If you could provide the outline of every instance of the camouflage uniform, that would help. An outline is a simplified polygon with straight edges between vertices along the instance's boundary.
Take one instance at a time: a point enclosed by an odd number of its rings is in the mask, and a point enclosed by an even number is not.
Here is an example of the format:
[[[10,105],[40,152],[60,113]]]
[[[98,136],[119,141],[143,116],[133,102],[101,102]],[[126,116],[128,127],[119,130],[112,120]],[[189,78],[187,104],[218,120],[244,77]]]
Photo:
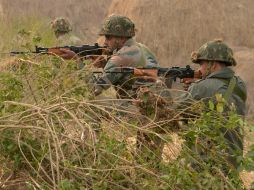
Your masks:
[[[69,33],[73,30],[72,29],[71,26],[68,20],[64,18],[56,18],[53,22],[52,20],[51,26],[55,33],[57,37],[57,46],[72,45],[80,45],[82,44],[81,40],[77,37]]]
[[[117,91],[117,96],[120,98],[130,98],[135,97],[135,92],[133,86],[136,81],[131,78],[130,74],[122,73],[113,73],[119,71],[120,71],[120,67],[157,67],[158,63],[155,57],[151,51],[144,45],[140,43],[138,43],[132,38],[135,34],[134,25],[127,17],[116,15],[111,15],[105,22],[99,35],[109,35],[127,37],[129,38],[124,44],[122,48],[118,50],[114,50],[113,54],[109,60],[104,68],[105,73],[98,81],[96,87],[99,92],[108,89],[110,85],[114,85]]]
[[[190,86],[188,90],[189,94],[192,98],[196,100],[200,100],[206,98],[212,97],[216,94],[225,94],[228,88],[229,83],[233,76],[236,78],[236,84],[233,92],[229,98],[228,101],[230,103],[234,103],[235,107],[236,105],[236,110],[239,115],[245,115],[245,110],[246,92],[246,88],[245,84],[240,77],[236,76],[234,76],[234,71],[230,68],[225,68],[217,72],[212,73],[205,78],[205,79],[197,81],[197,82]]]
[[[138,43],[132,38],[135,34],[134,23],[128,18],[124,16],[112,15],[105,22],[100,32],[100,35],[105,35],[114,36],[125,37],[129,38],[119,50],[118,49],[114,51],[112,57],[108,61],[104,68],[105,74],[96,82],[96,87],[99,92],[108,88],[112,85],[114,85],[116,89],[118,98],[124,99],[137,98],[137,96],[142,99],[142,95],[136,93],[139,87],[144,85],[149,87],[150,90],[143,92],[145,97],[152,89],[157,91],[156,93],[152,92],[151,99],[154,100],[151,105],[148,100],[144,103],[141,99],[140,104],[137,105],[142,114],[147,117],[151,116],[146,112],[148,103],[149,105],[149,109],[153,107],[150,105],[158,106],[156,103],[159,96],[167,94],[160,89],[160,93],[157,86],[153,83],[148,83],[139,79],[135,79],[135,77],[127,73],[113,73],[116,72],[121,71],[121,67],[135,67],[133,68],[142,67],[156,68],[159,66],[157,60],[153,54],[145,45]],[[136,157],[138,162],[143,163],[143,160],[152,164],[157,164],[161,159],[163,144],[162,139],[153,133],[158,130],[155,126],[152,133],[143,132],[143,130],[138,130],[137,135],[137,152]],[[147,121],[145,120],[139,125],[144,127]]]
[[[191,99],[200,100],[204,100],[206,104],[208,100],[212,98],[214,100],[216,94],[222,94],[228,105],[235,104],[237,114],[244,116],[245,114],[246,91],[246,87],[244,83],[239,76],[235,76],[233,69],[226,67],[216,72],[211,72],[207,69],[207,76],[191,85],[188,90],[189,94],[186,95],[182,98],[186,101]],[[199,64],[201,60],[208,61],[209,65],[214,61],[221,62],[229,66],[235,66],[236,62],[233,57],[233,53],[231,49],[225,44],[220,41],[211,41],[201,46],[198,52],[192,53],[192,62]],[[242,135],[238,126],[233,130],[229,130],[222,128],[222,132],[224,133],[224,136],[229,145],[229,153],[233,156],[228,158],[233,167],[237,167],[236,152],[240,152],[241,155],[243,150]]]
[[[119,67],[156,67],[158,64],[156,59],[152,53],[145,46],[141,44],[136,42],[133,38],[127,40],[124,45],[120,50],[116,51],[108,61],[105,67],[104,66],[105,76],[101,77],[98,83],[104,90],[110,87],[111,84],[113,84],[117,91],[117,96],[120,98],[128,98],[135,97],[135,88],[133,88],[137,81],[131,80],[130,74],[126,73],[113,73],[121,70]]]

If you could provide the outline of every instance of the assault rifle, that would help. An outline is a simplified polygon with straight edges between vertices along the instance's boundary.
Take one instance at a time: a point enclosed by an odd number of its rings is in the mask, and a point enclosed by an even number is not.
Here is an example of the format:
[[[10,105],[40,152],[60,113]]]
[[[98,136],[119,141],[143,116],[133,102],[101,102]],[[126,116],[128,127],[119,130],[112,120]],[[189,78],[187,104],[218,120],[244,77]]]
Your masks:
[[[126,73],[134,76],[135,77],[142,78],[148,80],[156,80],[156,78],[161,77],[170,78],[174,80],[178,79],[176,78],[183,79],[189,78],[192,79],[200,79],[201,77],[201,73],[198,71],[193,70],[188,64],[186,67],[181,67],[161,68],[143,68],[123,67],[118,67],[114,70],[116,71],[108,72],[103,72],[106,73]],[[101,72],[92,72],[95,73],[103,73]]]
[[[11,55],[24,54],[53,54],[61,56],[62,52],[61,53],[61,49],[64,49],[72,51],[78,55],[79,57],[83,57],[97,55],[102,55],[107,53],[107,49],[106,46],[99,46],[98,43],[93,44],[95,45],[90,45],[74,46],[70,46],[54,47],[46,48],[48,47],[41,47],[35,46],[35,51],[29,51],[25,52],[21,51],[11,51],[10,53]],[[110,54],[109,52],[108,54]]]

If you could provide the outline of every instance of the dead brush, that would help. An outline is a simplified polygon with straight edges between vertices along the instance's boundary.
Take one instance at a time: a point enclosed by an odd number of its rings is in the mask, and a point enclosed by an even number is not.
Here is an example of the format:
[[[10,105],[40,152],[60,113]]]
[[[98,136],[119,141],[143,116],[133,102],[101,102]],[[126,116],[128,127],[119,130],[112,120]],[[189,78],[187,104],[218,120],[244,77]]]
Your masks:
[[[7,101],[6,104],[19,106],[25,108],[25,111],[13,114],[0,118],[1,122],[1,131],[11,131],[12,135],[10,139],[13,143],[17,145],[20,159],[15,170],[26,173],[31,184],[38,189],[43,187],[39,184],[44,184],[46,188],[56,189],[60,186],[63,180],[70,177],[70,181],[79,179],[85,187],[92,187],[92,181],[100,182],[100,178],[104,178],[105,182],[111,179],[106,176],[116,172],[119,177],[127,183],[134,185],[130,175],[136,167],[143,169],[141,165],[137,166],[133,161],[133,156],[127,148],[126,137],[124,139],[124,129],[129,133],[134,133],[127,131],[139,126],[132,125],[126,121],[107,112],[104,106],[96,105],[95,101],[88,101],[82,102],[63,99],[59,99],[54,104],[37,106],[23,103],[13,102]],[[110,124],[110,126],[104,127],[101,130],[96,132],[90,122],[95,122],[92,118],[100,118],[102,122]],[[118,137],[106,135],[112,133],[111,128],[123,134]],[[108,115],[107,118],[101,116],[101,111]],[[115,108],[107,106],[107,108],[112,110]],[[112,148],[110,144],[116,142]],[[90,111],[97,109],[96,113]],[[143,170],[149,173],[154,172]],[[104,147],[109,142],[109,146]],[[100,162],[105,163],[100,166]],[[89,119],[86,115],[90,115]]]
[[[66,62],[56,57],[41,56],[31,59],[37,63],[20,67],[15,70],[7,70],[8,77],[4,77],[8,83],[1,83],[12,96],[0,100],[2,106],[0,117],[0,146],[3,163],[8,163],[4,168],[4,174],[1,180],[1,188],[10,189],[17,186],[17,182],[25,188],[38,189],[121,189],[164,188],[183,189],[189,187],[198,188],[224,184],[225,180],[230,187],[234,187],[233,182],[225,179],[216,164],[215,170],[210,170],[210,166],[205,163],[190,150],[185,144],[186,139],[196,142],[195,137],[200,134],[215,138],[214,133],[207,133],[206,127],[215,122],[218,115],[207,114],[199,112],[200,119],[189,128],[182,130],[178,137],[172,132],[178,128],[173,128],[179,117],[187,108],[177,111],[174,106],[177,102],[174,97],[168,102],[164,98],[153,93],[148,89],[143,89],[138,96],[139,101],[134,101],[136,108],[132,103],[132,99],[123,100],[115,99],[95,99],[90,93],[86,82],[90,75],[86,68],[82,70],[77,69],[74,61]],[[137,135],[138,131],[157,138],[165,144],[161,161],[155,164],[143,159],[137,148]],[[189,164],[190,160],[196,160],[203,168],[204,172],[198,172],[190,168]],[[222,160],[216,157],[212,161],[216,163],[226,163]],[[23,84],[16,89],[11,84]],[[217,122],[215,126],[220,127],[221,123]],[[159,158],[153,152],[154,159]],[[231,117],[238,122],[237,117]],[[151,145],[157,145],[152,140]],[[216,155],[216,148],[212,155]],[[194,112],[192,116],[197,116]]]
[[[163,162],[159,165],[164,169],[160,170],[146,164],[147,162],[136,162],[135,141],[131,142],[128,140],[131,136],[135,138],[137,131],[143,131],[154,134],[162,139],[166,143],[171,143],[170,133],[168,132],[163,135],[154,131],[152,126],[160,126],[159,122],[147,117],[146,122],[143,126],[138,123],[135,117],[143,117],[136,112],[132,118],[114,113],[114,108],[109,105],[102,104],[102,100],[90,100],[82,101],[71,98],[57,98],[49,104],[36,105],[11,101],[6,101],[5,105],[14,105],[20,108],[21,111],[6,115],[0,118],[1,140],[1,148],[5,141],[5,147],[2,152],[6,159],[15,161],[13,172],[26,176],[18,183],[29,185],[36,189],[56,189],[64,187],[77,189],[81,187],[92,189],[99,187],[105,188],[128,189],[128,188],[137,189],[146,180],[152,181],[162,187],[166,187],[170,185],[179,186],[168,177],[174,175],[180,179],[186,175],[194,179],[195,171],[189,168],[187,164],[188,159],[197,159],[201,166],[205,168],[208,167],[184,146],[185,153],[178,151],[178,159],[169,163]],[[221,173],[212,177],[211,173],[207,173],[208,177],[216,181],[215,178],[221,179],[234,189],[234,185],[227,181]],[[12,187],[10,183],[15,181],[15,175],[10,175],[13,177],[5,179],[4,183],[2,182],[3,187]],[[94,124],[96,121],[101,128],[94,129]],[[202,180],[197,180],[197,185],[202,186]],[[127,111],[123,110],[123,113],[132,114]],[[12,148],[8,149],[8,145],[12,145]],[[110,101],[118,101],[113,99]],[[134,146],[130,144],[134,142]]]

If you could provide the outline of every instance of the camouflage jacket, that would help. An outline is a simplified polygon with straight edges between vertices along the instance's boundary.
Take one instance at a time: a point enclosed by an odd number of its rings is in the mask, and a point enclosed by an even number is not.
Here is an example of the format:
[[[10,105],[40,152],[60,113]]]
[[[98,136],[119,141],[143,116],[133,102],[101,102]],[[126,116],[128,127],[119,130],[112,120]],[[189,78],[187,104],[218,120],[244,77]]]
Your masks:
[[[198,81],[192,85],[191,85],[189,89],[188,88],[189,95],[192,98],[196,100],[200,100],[206,98],[211,98],[215,96],[215,94],[220,94],[224,95],[228,88],[230,79],[233,77],[236,77],[236,84],[234,89],[232,93],[229,97],[228,102],[229,104],[233,103],[236,107],[237,113],[240,115],[245,115],[245,106],[246,98],[247,96],[245,83],[243,81],[240,77],[234,76],[234,71],[227,67],[219,71],[215,72],[214,72],[207,76],[205,79]]]
[[[244,82],[238,77],[234,75],[234,71],[227,67],[219,71],[214,72],[207,76],[205,79],[198,81],[190,86],[188,90],[189,94],[184,97],[184,102],[188,102],[192,99],[197,100],[203,100],[206,104],[208,99],[214,98],[215,94],[221,94],[224,96],[227,91],[229,87],[230,80],[235,76],[236,82],[231,94],[228,97],[227,101],[229,105],[233,103],[236,108],[237,114],[241,115],[245,115],[245,104],[247,96],[246,95],[246,87]],[[230,156],[227,156],[227,158],[232,165],[232,166],[237,167],[238,165],[237,156],[235,156],[239,154],[241,155],[243,151],[243,137],[240,129],[237,125],[234,129],[221,128],[222,133],[223,133],[225,138],[228,142],[228,148],[227,150]],[[193,148],[194,152],[198,148]]]
[[[108,61],[105,67],[104,68],[105,74],[97,81],[97,85],[99,85],[104,89],[106,89],[110,87],[110,85],[114,85],[116,88],[118,95],[120,95],[120,98],[124,98],[124,96],[128,97],[132,97],[133,96],[128,93],[133,90],[132,89],[135,80],[131,79],[134,77],[130,77],[130,74],[122,73],[113,73],[120,70],[119,67],[157,67],[158,63],[155,57],[151,51],[144,45],[140,43],[137,43],[134,39],[130,38],[130,39],[126,41],[124,45],[120,50],[116,51]]]

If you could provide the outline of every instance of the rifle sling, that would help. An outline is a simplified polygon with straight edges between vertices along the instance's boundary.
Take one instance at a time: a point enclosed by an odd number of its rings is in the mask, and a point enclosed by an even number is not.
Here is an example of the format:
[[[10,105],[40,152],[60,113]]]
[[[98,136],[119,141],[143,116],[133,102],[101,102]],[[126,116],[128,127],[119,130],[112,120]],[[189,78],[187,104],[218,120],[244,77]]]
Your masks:
[[[224,84],[228,84],[229,85],[226,92],[225,91],[224,98],[227,102],[230,96],[231,96],[233,92],[238,96],[244,101],[246,101],[246,97],[247,99],[246,95],[238,85],[236,85],[236,77],[232,77],[230,80],[226,79],[218,79],[221,80]]]
[[[224,95],[224,99],[228,102],[229,98],[232,94],[236,85],[236,78],[234,77],[232,77],[229,82],[228,88],[227,89]]]

